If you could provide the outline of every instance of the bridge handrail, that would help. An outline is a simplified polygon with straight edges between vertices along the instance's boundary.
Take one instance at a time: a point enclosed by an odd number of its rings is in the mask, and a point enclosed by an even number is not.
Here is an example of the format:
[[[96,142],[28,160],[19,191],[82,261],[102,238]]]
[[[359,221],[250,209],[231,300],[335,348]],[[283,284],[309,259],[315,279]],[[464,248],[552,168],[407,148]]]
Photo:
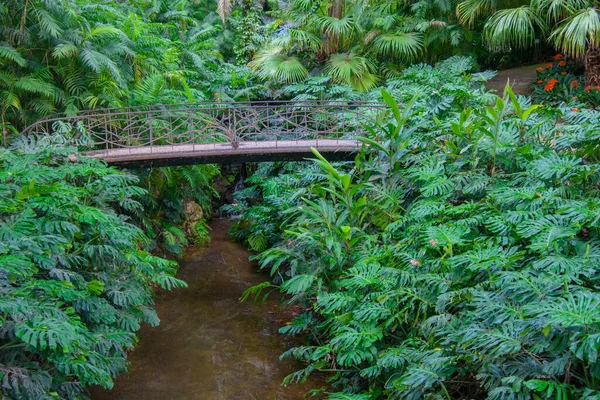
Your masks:
[[[275,142],[282,140],[347,139],[366,132],[363,126],[364,121],[372,120],[385,108],[385,104],[373,101],[333,100],[272,101],[232,102],[210,102],[190,104],[161,104],[93,109],[83,111],[77,115],[59,114],[51,115],[28,126],[22,133],[27,134],[36,133],[40,134],[51,133],[61,127],[57,122],[64,122],[67,129],[72,129],[84,149],[88,150],[107,150],[117,148],[133,148],[183,144],[230,143],[235,150],[241,142],[270,140]]]
[[[227,102],[174,103],[176,104],[165,103],[148,105],[114,107],[104,108],[96,108],[81,110],[76,115],[72,115],[65,112],[51,114],[36,121],[24,128],[22,133],[31,133],[34,127],[51,122],[63,121],[67,119],[76,120],[80,120],[86,117],[96,117],[106,115],[116,116],[129,114],[133,115],[141,113],[158,111],[165,112],[167,111],[178,112],[209,109],[232,109],[255,108],[269,108],[279,106],[281,107],[291,105],[293,108],[315,106],[316,105],[324,107],[331,106],[338,108],[341,106],[350,107],[366,107],[376,109],[385,108],[385,104],[377,101],[339,100],[269,100],[265,101]]]

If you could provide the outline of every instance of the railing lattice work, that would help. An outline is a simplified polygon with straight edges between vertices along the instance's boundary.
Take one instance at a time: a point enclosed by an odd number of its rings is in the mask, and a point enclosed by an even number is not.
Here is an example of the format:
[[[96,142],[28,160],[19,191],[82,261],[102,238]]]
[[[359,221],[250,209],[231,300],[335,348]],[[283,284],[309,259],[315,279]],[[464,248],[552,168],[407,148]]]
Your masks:
[[[338,144],[338,151],[347,151],[353,146],[356,151],[356,136],[366,134],[365,124],[370,124],[384,108],[383,104],[375,102],[331,101],[310,100],[306,101],[176,104],[86,110],[74,116],[62,115],[49,116],[24,129],[23,134],[49,134],[55,132],[70,132],[83,151],[87,151],[89,155],[103,158],[113,163],[150,160],[223,155],[229,154],[284,154],[288,152],[304,152],[311,147],[322,147],[334,152]]]

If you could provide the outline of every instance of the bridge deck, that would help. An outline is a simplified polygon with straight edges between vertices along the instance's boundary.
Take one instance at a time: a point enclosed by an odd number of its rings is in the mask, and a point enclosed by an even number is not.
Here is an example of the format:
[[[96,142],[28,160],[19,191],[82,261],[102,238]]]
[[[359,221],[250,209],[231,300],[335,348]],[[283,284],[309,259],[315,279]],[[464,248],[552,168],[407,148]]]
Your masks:
[[[180,144],[156,146],[127,147],[92,151],[85,153],[92,157],[104,159],[110,164],[133,168],[212,163],[224,163],[254,161],[299,160],[314,156],[310,150],[312,146],[331,160],[353,160],[355,153],[361,148],[361,142],[351,139],[323,139],[321,140],[284,140],[239,142],[236,149],[231,142],[224,142],[204,144]]]

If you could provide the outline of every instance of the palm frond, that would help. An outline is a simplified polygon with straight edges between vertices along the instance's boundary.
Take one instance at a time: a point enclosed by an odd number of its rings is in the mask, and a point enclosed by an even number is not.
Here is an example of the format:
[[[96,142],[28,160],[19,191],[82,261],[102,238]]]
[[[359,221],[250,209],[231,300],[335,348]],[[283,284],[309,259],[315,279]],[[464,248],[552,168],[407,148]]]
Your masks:
[[[585,0],[532,0],[531,3],[532,8],[538,10],[544,14],[547,22],[557,22],[571,15],[575,11],[584,9],[589,6],[589,1]]]
[[[517,8],[501,10],[495,13],[486,23],[484,29],[484,37],[489,47],[496,50],[509,49],[514,47],[521,48],[532,46],[536,37],[536,25],[543,27],[544,23],[535,12],[536,11],[527,6]]]
[[[262,52],[249,64],[258,71],[259,76],[264,79],[272,78],[280,82],[291,83],[300,81],[308,76],[308,71],[296,57],[280,54],[281,48],[273,48]]]
[[[381,54],[395,57],[406,60],[410,60],[414,59],[421,54],[424,45],[423,36],[421,33],[413,32],[397,32],[395,33],[390,33],[377,36],[373,43],[375,51]]]
[[[22,67],[26,65],[27,63],[26,59],[14,48],[7,44],[0,44],[0,57],[2,57],[17,64]]]
[[[374,67],[369,60],[365,57],[350,53],[349,54],[340,53],[331,55],[326,66],[326,72],[331,75],[334,81],[341,82],[351,85],[356,89],[362,91],[368,90],[376,85],[378,78],[373,72]]]
[[[600,48],[600,13],[598,9],[594,8],[586,8],[575,13],[559,25],[551,34],[550,39],[566,56],[582,58],[589,46],[596,48]]]

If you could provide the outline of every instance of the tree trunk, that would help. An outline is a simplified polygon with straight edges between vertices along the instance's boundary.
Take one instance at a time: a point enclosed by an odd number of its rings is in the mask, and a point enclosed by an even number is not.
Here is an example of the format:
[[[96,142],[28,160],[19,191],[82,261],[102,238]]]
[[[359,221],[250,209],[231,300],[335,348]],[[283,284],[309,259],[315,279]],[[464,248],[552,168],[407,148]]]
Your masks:
[[[319,61],[324,61],[332,54],[338,52],[340,39],[338,36],[332,33],[327,33],[326,38],[323,49],[321,51],[320,58],[323,59]],[[342,18],[344,7],[344,0],[333,0],[333,2],[330,6],[328,10],[328,16],[340,19]]]
[[[600,51],[597,49],[590,46],[587,51],[585,57],[585,86],[600,86]]]
[[[328,16],[333,17],[340,19],[342,17],[342,13],[344,4],[344,0],[334,0],[329,9],[328,10]]]

